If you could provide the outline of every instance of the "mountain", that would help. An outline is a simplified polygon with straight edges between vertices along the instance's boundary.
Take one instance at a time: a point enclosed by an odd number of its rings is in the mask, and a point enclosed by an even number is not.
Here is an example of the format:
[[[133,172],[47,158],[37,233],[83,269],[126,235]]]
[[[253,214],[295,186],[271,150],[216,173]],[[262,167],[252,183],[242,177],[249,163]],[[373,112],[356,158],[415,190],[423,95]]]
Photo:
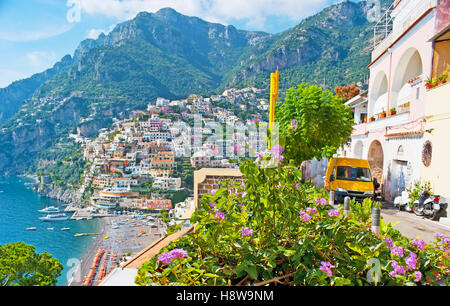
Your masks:
[[[250,55],[246,54],[243,62],[227,75],[226,86],[234,86],[239,87],[251,85],[258,87],[267,87],[269,82],[268,73],[273,71],[278,67],[280,71],[280,87],[286,89],[302,82],[306,82],[320,84],[331,90],[336,86],[345,85],[363,80],[368,74],[367,66],[370,62],[370,46],[369,42],[373,37],[372,25],[366,18],[368,11],[373,7],[373,1],[364,1],[357,3],[345,1],[325,9],[316,15],[305,19],[298,25],[274,36],[268,45],[266,41],[258,44],[249,51]],[[386,8],[393,2],[389,0],[381,0],[381,8]]]
[[[109,125],[114,117],[123,118],[132,110],[142,108],[157,97],[182,98],[192,93],[209,94],[220,91],[226,87],[250,85],[260,87],[267,86],[269,73],[275,70],[277,66],[281,69],[280,86],[287,88],[302,82],[321,83],[324,78],[328,88],[361,80],[368,72],[366,67],[371,57],[367,49],[371,25],[364,16],[369,7],[366,1],[357,3],[344,1],[304,20],[297,26],[275,35],[266,33],[239,30],[234,27],[208,22],[196,17],[185,16],[168,7],[155,13],[140,12],[134,19],[119,24],[107,35],[102,34],[96,40],[88,39],[81,42],[72,57],[66,56],[52,68],[25,80],[18,81],[0,91],[0,172],[6,174],[16,174],[25,171],[33,160],[55,149],[60,140],[76,129],[86,136],[95,134],[98,129]]]

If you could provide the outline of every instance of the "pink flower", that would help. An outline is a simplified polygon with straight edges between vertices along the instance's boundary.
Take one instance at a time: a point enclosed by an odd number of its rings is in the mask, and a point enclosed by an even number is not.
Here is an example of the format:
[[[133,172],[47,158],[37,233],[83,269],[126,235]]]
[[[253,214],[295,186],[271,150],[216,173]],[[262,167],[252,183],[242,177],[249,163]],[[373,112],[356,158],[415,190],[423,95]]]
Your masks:
[[[250,236],[254,235],[253,234],[252,230],[246,227],[242,227],[241,230],[241,237]]]
[[[406,270],[414,270],[416,269],[417,261],[417,256],[416,254],[411,252],[408,256],[408,257],[405,258],[405,262],[407,263],[407,267]]]
[[[339,216],[339,211],[337,210],[330,210],[329,209],[328,214],[330,217],[335,216]]]
[[[417,248],[421,250],[423,253],[425,250],[425,244],[424,240],[419,240],[414,238],[411,242],[411,244],[417,246]]]
[[[304,222],[308,222],[312,217],[310,215],[303,211],[300,211],[299,216]]]
[[[315,207],[313,208],[308,207],[306,210],[306,212],[313,214],[316,214],[317,213],[317,209]]]
[[[328,276],[332,276],[332,273],[331,268],[335,268],[334,267],[330,262],[323,262],[322,260],[320,270],[326,272]]]
[[[400,256],[401,257],[405,256],[404,255],[403,249],[404,248],[395,246],[391,248],[391,254]]]
[[[328,200],[324,198],[319,198],[315,200],[316,204],[322,205],[326,205],[328,204]]]
[[[414,272],[415,278],[416,279],[413,281],[418,282],[422,279],[422,273],[420,271],[416,271]]]

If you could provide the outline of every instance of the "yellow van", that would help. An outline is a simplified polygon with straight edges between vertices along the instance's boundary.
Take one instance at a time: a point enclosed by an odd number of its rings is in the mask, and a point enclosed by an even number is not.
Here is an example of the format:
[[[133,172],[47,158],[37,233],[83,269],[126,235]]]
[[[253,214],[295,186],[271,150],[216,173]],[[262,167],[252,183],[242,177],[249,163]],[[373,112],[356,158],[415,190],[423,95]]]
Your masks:
[[[379,187],[379,183],[377,182],[376,178],[372,178],[370,167],[368,160],[349,158],[331,158],[328,164],[325,180],[325,188],[329,191],[335,191],[335,203],[342,203],[345,197],[355,198],[357,201],[361,201],[368,197],[374,197],[374,191]]]

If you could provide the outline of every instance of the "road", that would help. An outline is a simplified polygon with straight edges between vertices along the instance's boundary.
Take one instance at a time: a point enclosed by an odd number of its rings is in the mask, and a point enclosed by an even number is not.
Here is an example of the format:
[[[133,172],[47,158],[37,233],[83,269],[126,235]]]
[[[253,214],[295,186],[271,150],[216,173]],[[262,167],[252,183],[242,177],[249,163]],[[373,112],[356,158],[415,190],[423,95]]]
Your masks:
[[[450,238],[450,227],[449,227],[438,222],[430,220],[426,218],[417,216],[412,213],[404,211],[399,211],[392,206],[384,202],[381,213],[383,219],[386,223],[399,222],[399,223],[393,227],[398,230],[405,236],[411,239],[414,238],[418,238],[418,237],[428,243],[436,239],[432,236],[436,233],[442,233],[445,237]]]

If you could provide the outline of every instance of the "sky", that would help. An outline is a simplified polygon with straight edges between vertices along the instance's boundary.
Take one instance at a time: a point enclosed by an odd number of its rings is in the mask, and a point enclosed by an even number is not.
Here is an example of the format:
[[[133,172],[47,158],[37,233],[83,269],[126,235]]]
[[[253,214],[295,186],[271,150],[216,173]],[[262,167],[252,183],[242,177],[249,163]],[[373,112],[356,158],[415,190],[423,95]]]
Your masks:
[[[117,24],[133,18],[141,11],[155,12],[164,7],[170,7],[185,15],[196,16],[208,21],[234,26],[239,29],[264,31],[270,33],[278,33],[296,25],[304,18],[319,12],[326,7],[343,0],[0,0],[0,88],[6,87],[14,81],[28,77],[51,67],[64,56],[68,54],[72,55],[81,41],[87,38],[97,38],[101,32],[108,34]]]

